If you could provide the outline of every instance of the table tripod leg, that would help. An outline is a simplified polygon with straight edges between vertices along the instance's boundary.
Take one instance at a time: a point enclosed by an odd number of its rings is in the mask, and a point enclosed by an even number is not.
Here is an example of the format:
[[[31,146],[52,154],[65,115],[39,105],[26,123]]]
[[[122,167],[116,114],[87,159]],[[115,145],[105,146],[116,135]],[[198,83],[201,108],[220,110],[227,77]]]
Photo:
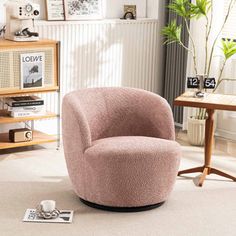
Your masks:
[[[223,172],[217,169],[213,168],[212,167],[210,173],[212,174],[216,174],[222,176],[226,178],[233,179],[231,180],[236,181],[236,177],[233,176]]]
[[[184,170],[178,172],[178,176],[181,176],[179,175],[190,173],[203,172],[204,168],[205,167],[197,167],[193,168]]]
[[[211,166],[212,148],[214,136],[214,119],[213,114],[214,116],[214,110],[208,109],[207,110],[208,118],[206,119],[205,134],[205,145],[204,149],[205,155],[205,161],[204,166],[207,167],[211,167]]]
[[[198,184],[199,187],[202,187],[203,183],[205,179],[208,174],[208,168],[204,168],[203,173],[200,178]]]

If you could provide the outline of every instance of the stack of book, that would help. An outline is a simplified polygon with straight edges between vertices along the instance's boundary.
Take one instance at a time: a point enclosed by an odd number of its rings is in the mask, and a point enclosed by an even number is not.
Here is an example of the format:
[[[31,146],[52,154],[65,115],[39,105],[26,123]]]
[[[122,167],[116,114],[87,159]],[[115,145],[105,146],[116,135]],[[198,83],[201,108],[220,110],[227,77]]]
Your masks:
[[[10,116],[13,117],[21,117],[38,116],[45,115],[46,111],[45,112],[44,100],[37,96],[21,96],[19,97],[9,97],[5,99],[5,103]]]

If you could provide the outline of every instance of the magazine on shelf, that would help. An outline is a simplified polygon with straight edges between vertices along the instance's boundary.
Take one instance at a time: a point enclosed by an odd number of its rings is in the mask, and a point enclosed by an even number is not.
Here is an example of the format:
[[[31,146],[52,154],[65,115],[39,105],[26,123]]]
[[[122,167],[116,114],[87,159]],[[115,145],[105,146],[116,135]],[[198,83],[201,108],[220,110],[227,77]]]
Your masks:
[[[11,117],[19,118],[20,117],[27,117],[38,116],[42,116],[46,115],[46,111],[37,111],[39,112],[33,111],[25,111],[19,112],[11,111],[10,114]]]
[[[21,63],[21,88],[23,89],[38,88],[42,88],[44,85],[44,75],[45,53],[43,52],[38,52],[36,53],[32,53],[22,54],[20,55]]]
[[[36,214],[36,209],[27,209],[24,216],[23,221],[24,222],[30,222],[47,223],[72,223],[73,215],[73,211],[69,210],[60,210],[60,214],[57,218],[53,219],[49,219],[39,218]]]
[[[5,102],[8,106],[13,107],[17,107],[34,106],[40,106],[44,105],[44,100],[37,96],[31,95],[33,96],[25,96],[13,97],[9,97],[5,99]]]

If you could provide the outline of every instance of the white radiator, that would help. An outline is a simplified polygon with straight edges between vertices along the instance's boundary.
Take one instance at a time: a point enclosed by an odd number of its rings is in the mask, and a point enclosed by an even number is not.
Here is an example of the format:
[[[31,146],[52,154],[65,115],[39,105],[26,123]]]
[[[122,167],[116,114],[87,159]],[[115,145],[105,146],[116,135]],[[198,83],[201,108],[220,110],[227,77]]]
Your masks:
[[[142,19],[134,21],[116,20],[57,22],[37,21],[36,28],[39,32],[41,38],[47,38],[61,41],[61,92],[62,96],[69,92],[80,88],[93,87],[121,86],[141,88],[151,91],[156,92],[158,83],[158,56],[157,52],[158,44],[157,40],[158,28],[158,24],[157,20],[147,19]],[[46,103],[49,109],[57,111],[56,97],[52,94],[46,95],[41,95],[46,99]],[[41,122],[37,122],[39,126]]]
[[[87,21],[65,22],[51,22],[41,21],[37,23],[36,27],[40,34],[41,38],[49,38],[61,41],[61,86],[63,95],[68,92],[79,88],[103,86],[128,86],[146,89],[152,91],[156,91],[157,77],[157,33],[158,25],[157,20],[139,20],[135,21],[113,20],[102,21]]]

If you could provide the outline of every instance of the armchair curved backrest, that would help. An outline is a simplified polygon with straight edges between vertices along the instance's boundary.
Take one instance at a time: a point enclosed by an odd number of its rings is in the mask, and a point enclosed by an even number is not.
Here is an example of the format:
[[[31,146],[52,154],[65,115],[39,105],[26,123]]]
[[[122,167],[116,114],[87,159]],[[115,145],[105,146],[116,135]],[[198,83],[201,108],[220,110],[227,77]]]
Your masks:
[[[146,136],[174,140],[174,125],[172,112],[166,100],[160,96],[144,90],[129,88],[92,88],[88,89],[83,89],[67,94],[63,101],[63,129],[64,137],[67,136],[70,140],[76,138],[75,149],[81,148],[81,152],[90,146],[92,142],[98,139],[117,136]],[[71,147],[71,142],[67,140],[64,145],[68,142],[71,153],[73,150],[73,144]]]

